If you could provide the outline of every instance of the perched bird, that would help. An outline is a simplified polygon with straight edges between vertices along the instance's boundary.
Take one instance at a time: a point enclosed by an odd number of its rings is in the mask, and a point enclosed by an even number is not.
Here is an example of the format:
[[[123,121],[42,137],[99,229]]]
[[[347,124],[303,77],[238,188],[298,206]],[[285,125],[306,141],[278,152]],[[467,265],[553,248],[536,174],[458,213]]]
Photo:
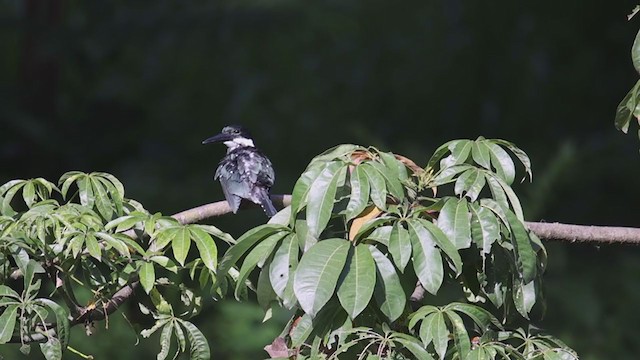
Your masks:
[[[252,139],[247,130],[237,125],[225,126],[220,133],[203,141],[203,144],[222,142],[227,146],[227,154],[220,162],[214,176],[214,180],[219,180],[226,199],[235,214],[238,209],[243,198],[261,206],[269,218],[274,216],[277,212],[269,196],[269,190],[274,183],[275,175],[271,162],[261,151],[256,148]]]

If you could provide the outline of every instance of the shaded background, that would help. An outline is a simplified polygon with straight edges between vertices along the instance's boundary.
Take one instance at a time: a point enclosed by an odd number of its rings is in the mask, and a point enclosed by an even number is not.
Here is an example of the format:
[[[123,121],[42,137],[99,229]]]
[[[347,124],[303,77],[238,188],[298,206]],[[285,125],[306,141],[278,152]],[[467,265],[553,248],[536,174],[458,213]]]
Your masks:
[[[517,187],[528,219],[586,224],[639,226],[640,172],[637,138],[614,131],[614,109],[637,79],[630,60],[630,48],[639,25],[625,20],[635,1],[604,3],[591,0],[524,2],[405,1],[401,4],[375,0],[306,2],[285,0],[187,1],[111,1],[1,0],[0,13],[0,184],[11,179],[42,176],[54,181],[67,170],[108,171],[124,182],[128,196],[142,202],[150,211],[168,214],[222,198],[221,189],[210,180],[224,147],[200,145],[201,140],[218,132],[227,123],[241,123],[253,130],[259,146],[270,156],[278,173],[274,193],[289,193],[296,179],[313,155],[341,142],[371,145],[406,155],[423,166],[435,147],[453,138],[497,137],[513,141],[532,157],[535,181]],[[550,257],[546,286],[548,313],[538,324],[576,349],[584,359],[637,359],[639,354],[640,250],[636,247],[547,243]],[[261,312],[252,306],[226,303],[207,308],[197,322],[208,338],[215,358],[252,359],[267,356],[260,349],[279,333],[282,317],[261,326]],[[101,359],[155,359],[158,338],[136,344],[135,334],[120,316],[111,316],[109,330],[85,339],[81,329],[74,329],[76,347]],[[214,224],[236,236],[265,219],[258,211],[248,211],[240,216],[215,219]],[[0,353],[11,359],[16,347],[2,346]]]

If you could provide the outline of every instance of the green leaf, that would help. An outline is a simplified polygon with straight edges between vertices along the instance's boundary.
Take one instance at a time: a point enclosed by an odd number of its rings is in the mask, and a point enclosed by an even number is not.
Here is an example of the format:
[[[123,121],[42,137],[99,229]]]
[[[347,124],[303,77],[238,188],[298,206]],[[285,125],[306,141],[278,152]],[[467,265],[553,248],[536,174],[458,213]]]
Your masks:
[[[236,299],[240,299],[240,289],[246,285],[245,282],[252,270],[260,263],[265,261],[271,254],[273,249],[282,238],[286,236],[291,237],[291,234],[286,232],[277,232],[264,239],[257,245],[254,248],[245,258],[243,261],[236,283],[235,293]]]
[[[484,140],[475,140],[472,146],[472,157],[475,162],[479,165],[488,170],[491,170],[490,159],[490,151]]]
[[[478,306],[470,304],[457,302],[453,302],[446,306],[446,310],[454,310],[462,313],[466,315],[474,321],[483,332],[489,329],[491,325],[492,325],[502,330],[502,326],[499,320],[488,311]]]
[[[453,311],[446,311],[445,313],[449,319],[453,327],[453,333],[454,343],[458,354],[461,359],[465,359],[470,351],[471,349],[471,345],[469,337],[462,318]]]
[[[463,165],[458,165],[441,169],[434,177],[432,181],[429,185],[432,186],[438,186],[446,184],[452,182],[456,175],[474,168],[473,166],[466,164],[461,164]]]
[[[433,239],[436,243],[439,248],[445,253],[450,260],[453,266],[456,271],[456,275],[460,275],[462,272],[463,263],[459,253],[455,246],[452,242],[446,235],[443,231],[430,221],[423,219],[418,219],[423,226],[433,235]]]
[[[615,120],[615,124],[616,128],[626,134],[628,131],[630,123],[633,117],[637,114],[638,94],[640,90],[640,80],[638,80],[631,90],[627,94],[624,98],[620,103],[617,108]],[[0,190],[0,194],[2,193]]]
[[[187,321],[181,319],[177,319],[180,323],[187,331],[187,337],[189,341],[190,345],[190,360],[210,360],[210,350],[209,346],[205,337],[199,329],[193,324]]]
[[[305,314],[300,317],[296,317],[299,319],[295,327],[290,330],[291,343],[291,347],[294,348],[300,346],[309,336],[312,332],[314,328],[313,323],[313,318],[309,314]]]
[[[634,67],[639,74],[640,72],[640,30],[636,35],[632,48],[631,54]]]
[[[189,226],[192,240],[194,241],[198,249],[201,259],[206,267],[213,271],[215,271],[217,263],[217,256],[218,252],[217,247],[214,241],[210,235],[196,225]]]
[[[80,179],[77,183],[79,190],[80,200],[81,204],[90,208],[93,208],[95,201],[93,190],[91,184],[91,177],[87,175]]]
[[[52,310],[56,319],[56,330],[57,338],[59,341],[59,345],[62,350],[66,349],[69,341],[70,334],[70,330],[69,315],[66,309],[50,299],[40,298],[35,301],[47,307]]]
[[[519,279],[514,279],[514,284],[513,299],[516,309],[524,318],[529,319],[528,313],[530,312],[536,302],[536,298],[535,281],[530,281],[529,283],[523,284]]]
[[[254,228],[248,231],[239,238],[236,244],[230,247],[225,253],[218,266],[217,279],[218,284],[226,276],[228,272],[236,263],[241,256],[259,241],[274,233],[284,231],[289,231],[289,229],[280,225],[266,224]]]
[[[335,162],[327,166],[320,174],[313,183],[309,191],[306,216],[309,234],[316,239],[324,229],[328,223],[333,209],[338,180],[346,174],[346,165],[341,162]]]
[[[413,248],[413,266],[416,274],[422,286],[429,292],[435,295],[442,284],[444,273],[441,255],[439,250],[435,246],[436,243],[431,233],[425,229],[419,221],[411,219],[408,220],[409,230],[411,234],[411,241]]]
[[[449,338],[449,331],[447,328],[445,321],[444,316],[442,312],[437,312],[433,314],[433,317],[430,323],[430,328],[427,336],[431,335],[430,336],[433,340],[434,347],[441,360],[444,359],[446,352],[448,344]],[[424,323],[421,327],[421,331],[425,325]]]
[[[20,295],[12,289],[9,287],[5,285],[0,285],[0,297],[5,297],[5,296],[14,298],[15,299],[19,299],[20,297]]]
[[[99,261],[101,260],[101,251],[100,247],[96,238],[92,233],[88,233],[85,237],[85,243],[88,251],[91,256],[95,258]]]
[[[498,139],[493,139],[494,142],[503,146],[510,150],[520,161],[524,167],[526,172],[529,177],[532,181],[532,176],[531,163],[530,159],[526,153],[522,150],[509,141]]]
[[[35,186],[34,185],[33,180],[29,180],[31,181],[27,181],[23,187],[23,190],[22,195],[26,205],[30,208],[32,207],[36,200]]]
[[[112,234],[101,232],[94,232],[94,236],[104,241],[108,246],[112,247],[118,251],[121,255],[130,258],[130,253],[126,243],[123,241],[114,237]],[[126,236],[121,234],[120,234],[122,236]]]
[[[339,301],[351,319],[356,318],[367,306],[373,294],[376,280],[376,268],[374,260],[366,245],[360,244],[350,250],[341,276],[342,280],[338,287],[337,293]]]
[[[514,247],[518,269],[524,283],[529,283],[536,277],[536,262],[537,260],[535,251],[533,249],[528,233],[524,225],[511,210],[506,210],[506,214],[511,232],[511,242]]]
[[[300,305],[306,313],[315,316],[322,307],[326,304],[333,294],[339,277],[345,263],[350,243],[343,239],[330,239],[321,241],[311,247],[303,256],[296,271],[294,281],[294,291]]]
[[[359,215],[367,206],[370,194],[370,187],[368,179],[362,167],[356,166],[352,171],[350,180],[351,194],[349,202],[346,209],[346,220],[348,221]]]
[[[394,340],[402,345],[414,355],[416,359],[425,360],[433,360],[433,357],[426,351],[418,340],[406,334],[400,333],[394,333],[393,338]]]
[[[388,190],[396,199],[401,200],[405,198],[404,192],[404,188],[398,177],[398,174],[394,172],[383,164],[379,162],[375,161],[367,162],[372,165],[383,177],[385,179],[386,187]]]
[[[366,175],[369,181],[371,187],[370,191],[370,195],[371,199],[376,206],[377,207],[382,210],[386,210],[386,202],[387,192],[384,178],[369,162],[359,165],[362,169]]]
[[[39,344],[41,350],[46,360],[62,360],[62,350],[61,345],[58,339],[53,337],[49,337],[47,341]]]
[[[449,143],[447,147],[451,154],[445,158],[440,161],[440,168],[442,169],[457,165],[464,163],[468,159],[472,146],[472,141],[465,139],[459,140]]]
[[[327,165],[326,163],[312,163],[305,171],[296,182],[292,191],[291,208],[291,222],[293,223],[298,212],[307,201],[308,193],[311,186],[320,173],[324,170]]]
[[[109,220],[113,217],[113,213],[112,209],[111,200],[108,195],[105,189],[103,184],[95,177],[90,177],[90,183],[94,190],[95,196],[95,204],[98,211],[103,218]]]
[[[165,256],[159,255],[155,256],[153,256],[148,259],[152,261],[166,269],[174,273],[177,273],[178,269],[177,265],[169,258]]]
[[[486,183],[484,175],[477,169],[473,168],[466,171],[460,175],[456,181],[454,189],[455,194],[460,196],[464,195],[468,197],[470,201],[475,201],[484,187]]]
[[[389,152],[379,152],[379,155],[383,162],[393,176],[398,179],[402,182],[406,181],[409,177],[406,166],[399,160],[396,157],[393,153]]]
[[[268,270],[270,266],[270,261],[268,260],[261,272],[259,273],[256,292],[258,303],[264,311],[269,311],[272,302],[277,300],[277,296],[274,291],[269,278]]]
[[[142,262],[140,267],[139,274],[140,282],[144,290],[148,294],[154,286],[155,280],[155,272],[153,264],[149,262]]]
[[[0,316],[0,344],[4,344],[8,342],[11,338],[13,333],[16,322],[16,317],[18,309],[18,305],[8,305]]]
[[[513,162],[511,158],[507,152],[498,145],[489,141],[486,142],[486,143],[490,150],[491,163],[495,169],[496,174],[504,181],[509,185],[513,183],[515,176],[515,167]]]
[[[406,295],[400,282],[400,279],[392,263],[382,252],[372,245],[368,245],[371,254],[376,265],[376,282],[374,290],[374,298],[381,311],[392,322],[399,318],[403,313],[406,303]]]
[[[452,198],[447,200],[440,212],[437,222],[438,227],[449,237],[456,247],[458,249],[468,248],[471,243],[470,214],[468,209],[467,202],[464,198],[459,200]]]
[[[396,265],[402,273],[411,258],[411,252],[412,250],[410,237],[408,232],[402,225],[400,221],[394,223],[393,227],[390,234],[388,244],[388,249]]]
[[[285,306],[290,308],[295,302],[295,296],[293,293],[293,283],[294,273],[298,265],[298,257],[299,249],[297,240],[295,234],[289,234],[282,242],[275,254],[269,268],[269,277],[273,288],[278,297],[282,299]]]
[[[175,260],[176,259],[183,267],[190,248],[191,241],[187,227],[182,226],[178,229],[175,234],[172,241],[172,248]]]
[[[173,322],[168,322],[163,328],[160,338],[160,344],[161,348],[157,356],[157,360],[165,360],[168,355],[170,348],[172,331],[174,327]]]
[[[490,254],[492,244],[496,241],[500,239],[500,229],[498,221],[495,215],[488,209],[477,204],[471,204],[470,209],[472,214],[471,229],[472,238],[483,254]]]

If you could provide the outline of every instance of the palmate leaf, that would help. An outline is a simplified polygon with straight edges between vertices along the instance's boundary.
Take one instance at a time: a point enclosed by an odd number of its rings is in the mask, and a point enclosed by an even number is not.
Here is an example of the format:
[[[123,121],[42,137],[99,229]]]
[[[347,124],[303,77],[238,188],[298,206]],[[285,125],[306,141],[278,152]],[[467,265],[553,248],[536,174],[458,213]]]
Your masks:
[[[370,161],[366,163],[370,163],[383,177],[385,181],[388,192],[394,197],[399,200],[404,199],[404,188],[399,178],[399,173],[397,168],[392,170],[382,163],[377,161]]]
[[[67,198],[68,192],[71,186],[75,183],[78,188],[79,199],[81,204],[90,208],[95,208],[100,215],[107,220],[112,220],[114,217],[122,215],[123,211],[124,192],[124,188],[121,182],[113,175],[101,172],[84,173],[76,171],[66,172],[60,179],[59,183],[63,197]]]
[[[393,335],[390,337],[392,341],[394,341],[400,344],[415,356],[416,359],[427,360],[433,360],[433,358],[424,348],[418,339],[403,333],[397,332],[393,332]]]
[[[349,247],[351,246],[350,242],[343,239],[329,239],[318,242],[314,245],[302,256],[294,277],[294,292],[303,310],[314,317],[329,300],[333,294],[347,257]]]
[[[434,240],[437,245],[446,255],[456,272],[456,276],[461,274],[463,265],[461,257],[451,239],[447,237],[445,233],[438,227],[433,223],[425,219],[417,219],[423,227],[433,235],[432,239]]]
[[[470,201],[475,201],[486,184],[486,180],[484,175],[481,170],[476,168],[472,168],[462,173],[457,179],[455,183],[454,191],[456,195],[462,196],[463,195],[469,198]]]
[[[366,245],[360,244],[355,247],[350,248],[341,276],[341,280],[338,286],[337,291],[338,298],[342,306],[350,317],[352,319],[356,318],[367,306],[373,294],[376,280],[376,268],[374,260]]]
[[[382,252],[372,245],[367,245],[376,265],[376,284],[374,290],[374,298],[379,307],[380,311],[392,322],[399,318],[402,314],[406,305],[406,296],[395,268],[392,263]]]

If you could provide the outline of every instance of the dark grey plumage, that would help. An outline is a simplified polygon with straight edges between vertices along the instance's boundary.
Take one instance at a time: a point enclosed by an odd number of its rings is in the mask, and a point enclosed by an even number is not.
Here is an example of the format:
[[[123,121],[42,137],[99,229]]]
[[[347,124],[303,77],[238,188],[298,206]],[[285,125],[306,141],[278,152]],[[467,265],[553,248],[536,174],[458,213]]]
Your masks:
[[[262,152],[255,147],[249,133],[240,126],[226,126],[221,133],[204,141],[203,144],[214,142],[223,142],[228,148],[226,156],[221,160],[214,176],[214,180],[219,180],[226,199],[235,214],[238,210],[242,199],[246,199],[261,206],[269,217],[274,216],[277,212],[269,197],[269,191],[274,183],[275,176],[271,162]]]

